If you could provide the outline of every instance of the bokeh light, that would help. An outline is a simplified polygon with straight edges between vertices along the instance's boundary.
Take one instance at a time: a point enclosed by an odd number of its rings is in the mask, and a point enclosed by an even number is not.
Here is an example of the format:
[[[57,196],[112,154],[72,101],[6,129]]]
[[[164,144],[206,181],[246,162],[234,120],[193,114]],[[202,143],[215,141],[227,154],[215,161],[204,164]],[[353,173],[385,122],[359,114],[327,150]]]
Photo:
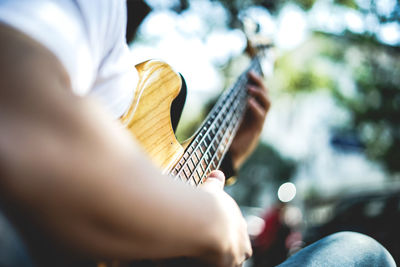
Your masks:
[[[278,190],[278,197],[280,201],[284,202],[288,202],[292,200],[296,195],[296,188],[294,184],[289,182],[288,182],[281,185]]]

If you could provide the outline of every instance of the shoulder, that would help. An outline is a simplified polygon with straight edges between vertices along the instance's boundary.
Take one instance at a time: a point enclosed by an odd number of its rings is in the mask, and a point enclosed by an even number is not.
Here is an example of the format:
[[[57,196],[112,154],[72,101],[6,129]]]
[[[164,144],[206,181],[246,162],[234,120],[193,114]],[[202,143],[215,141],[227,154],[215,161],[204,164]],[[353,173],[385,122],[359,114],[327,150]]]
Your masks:
[[[55,55],[65,68],[70,78],[74,92],[79,95],[85,95],[90,91],[97,77],[99,66],[112,48],[116,45],[119,35],[125,30],[126,16],[125,8],[126,3],[122,0],[60,0],[56,1],[48,0],[1,0],[0,5],[0,21],[20,31],[40,43]]]
[[[6,105],[11,105],[15,113],[19,106],[27,106],[35,104],[45,90],[58,90],[55,88],[63,88],[71,92],[71,85],[69,75],[60,61],[50,50],[29,36],[16,29],[0,23],[0,40],[8,40],[5,42],[0,42],[0,88],[2,88],[0,96],[1,102],[0,106],[4,109]]]

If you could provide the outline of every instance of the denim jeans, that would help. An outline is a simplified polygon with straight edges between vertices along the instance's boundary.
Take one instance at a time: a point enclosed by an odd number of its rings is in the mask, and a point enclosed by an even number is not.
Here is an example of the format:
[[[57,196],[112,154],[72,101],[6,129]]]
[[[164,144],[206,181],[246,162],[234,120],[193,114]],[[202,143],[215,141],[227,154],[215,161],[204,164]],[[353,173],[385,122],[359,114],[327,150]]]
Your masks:
[[[396,266],[395,262],[387,250],[375,240],[365,235],[353,232],[340,232],[326,237],[312,244],[301,250],[278,266],[281,267],[305,266],[310,267],[349,267],[347,266],[377,267]]]
[[[0,267],[33,267],[33,263],[23,242],[16,230],[6,218],[0,210]]]
[[[367,236],[358,233],[350,232],[340,232],[324,238],[305,248],[298,252],[283,263],[278,267],[292,267],[296,266],[313,267],[337,267],[360,266],[365,267],[372,266],[377,267],[396,266],[392,257],[386,249],[373,239]],[[15,229],[0,211],[0,267],[33,267],[34,265],[22,240]]]

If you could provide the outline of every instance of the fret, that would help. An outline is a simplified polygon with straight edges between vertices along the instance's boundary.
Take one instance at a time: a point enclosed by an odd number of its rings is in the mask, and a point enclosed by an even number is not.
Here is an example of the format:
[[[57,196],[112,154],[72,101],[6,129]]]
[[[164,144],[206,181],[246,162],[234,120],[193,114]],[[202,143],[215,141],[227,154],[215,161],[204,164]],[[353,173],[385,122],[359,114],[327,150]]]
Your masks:
[[[211,163],[211,167],[214,169],[218,168],[217,167],[217,166],[214,162],[213,160]]]
[[[215,150],[214,145],[215,144],[211,143],[210,148],[210,153],[213,154],[215,153],[216,149]]]
[[[209,151],[207,153],[209,160],[212,159],[214,155]]]
[[[189,168],[186,166],[185,166],[180,170],[184,172],[181,172],[181,174],[183,173],[185,177],[183,177],[187,179],[189,178],[191,174]]]
[[[195,166],[196,166],[199,161],[199,160],[196,153],[193,153],[193,157],[192,155],[191,160]]]
[[[193,164],[193,162],[190,158],[188,161],[187,167],[188,166],[190,172],[192,173],[195,169],[195,164]]]
[[[207,164],[203,159],[201,162],[201,168],[204,174],[205,171],[206,173],[207,168]]]
[[[203,156],[203,157],[207,162],[209,159],[209,154],[207,153],[206,152]]]
[[[194,175],[192,175],[194,182],[195,180],[196,185],[197,185],[199,184],[201,180],[201,176],[199,174],[197,170],[192,174]]]
[[[196,156],[199,161],[201,159],[203,154],[202,153],[198,148],[195,153]]]
[[[202,141],[199,147],[201,148],[199,149],[203,152],[201,153],[205,153],[207,145],[203,142],[205,141]]]
[[[216,128],[213,124],[211,127],[211,133],[214,137],[216,133]]]
[[[199,172],[204,172],[199,170],[199,169],[195,169],[197,170],[195,171],[197,176],[199,177],[199,182],[200,182],[202,174]]]

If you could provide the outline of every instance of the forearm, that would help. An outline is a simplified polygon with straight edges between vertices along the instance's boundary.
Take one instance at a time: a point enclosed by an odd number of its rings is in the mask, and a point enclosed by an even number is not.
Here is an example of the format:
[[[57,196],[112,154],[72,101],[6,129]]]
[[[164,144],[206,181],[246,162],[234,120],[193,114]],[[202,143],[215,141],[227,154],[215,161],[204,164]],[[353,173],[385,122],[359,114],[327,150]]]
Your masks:
[[[3,180],[3,188],[8,199],[27,212],[29,218],[35,220],[60,241],[77,252],[98,257],[123,258],[151,258],[181,256],[195,256],[207,249],[213,249],[212,243],[218,241],[216,227],[222,223],[217,219],[218,207],[213,206],[215,201],[208,193],[175,183],[164,177],[144,158],[143,154],[126,133],[96,110],[95,106],[78,100],[77,105],[73,105],[79,118],[70,114],[63,119],[62,126],[56,127],[52,124],[36,125],[35,129],[30,129],[29,124],[21,122],[3,136],[2,144],[3,158],[7,159],[7,174]],[[71,133],[65,134],[64,127],[70,129]],[[208,218],[215,218],[212,223],[207,222]],[[92,107],[88,113],[87,106]]]
[[[219,187],[211,186],[213,179],[207,180],[201,189],[195,189],[165,177],[150,163],[128,132],[106,115],[97,104],[88,99],[75,96],[72,92],[66,72],[54,55],[32,39],[4,25],[0,25],[0,39],[8,41],[0,43],[0,148],[0,198],[22,213],[26,222],[35,222],[39,229],[46,232],[58,243],[68,248],[70,252],[93,258],[110,258],[129,259],[174,257],[178,256],[197,257],[222,266],[238,266],[250,255],[251,250],[244,220],[235,202]]]
[[[218,218],[219,210],[210,194],[171,182],[151,165],[129,135],[107,116],[91,101],[73,95],[64,69],[54,56],[38,43],[10,28],[0,25],[0,38],[8,41],[0,43],[0,117],[0,197],[25,214],[28,221],[34,221],[60,243],[86,256],[118,258],[167,257],[182,255],[190,256],[204,249],[213,249],[213,242],[219,239],[217,228],[222,228],[224,221]],[[212,225],[207,222],[210,217],[214,217]]]

